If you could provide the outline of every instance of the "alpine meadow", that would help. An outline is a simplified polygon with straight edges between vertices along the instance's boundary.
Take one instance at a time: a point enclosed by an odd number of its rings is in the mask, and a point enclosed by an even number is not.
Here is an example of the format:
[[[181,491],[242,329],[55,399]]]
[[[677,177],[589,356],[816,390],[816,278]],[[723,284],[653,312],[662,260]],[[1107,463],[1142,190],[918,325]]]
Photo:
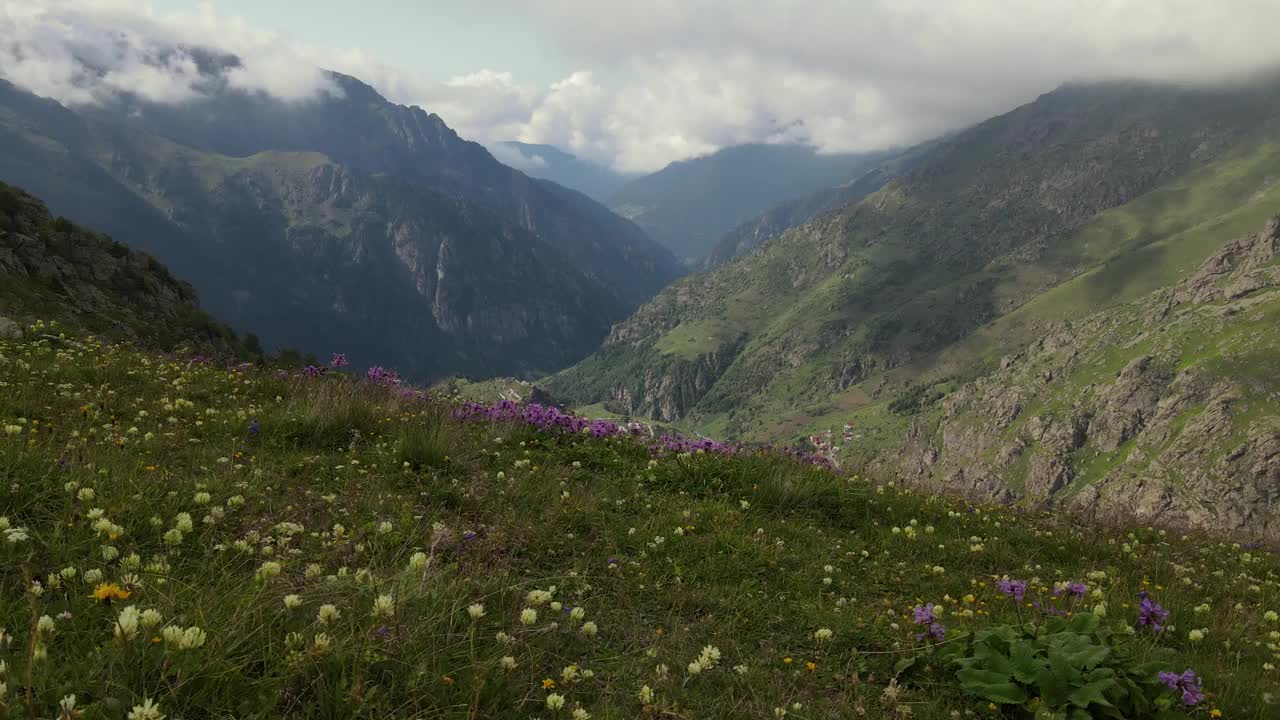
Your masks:
[[[1077,4],[968,0],[931,4],[791,0],[624,3],[371,2],[344,9],[291,0],[0,0],[0,574],[0,720],[519,719],[1273,720],[1280,715],[1280,53],[1272,38],[1280,7],[1250,1],[1124,0]]]

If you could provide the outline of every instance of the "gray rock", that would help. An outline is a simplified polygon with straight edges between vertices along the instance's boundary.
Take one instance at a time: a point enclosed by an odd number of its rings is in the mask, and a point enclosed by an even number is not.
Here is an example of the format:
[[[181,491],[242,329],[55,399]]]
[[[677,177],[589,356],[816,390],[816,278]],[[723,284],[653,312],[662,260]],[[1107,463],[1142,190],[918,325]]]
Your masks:
[[[12,339],[20,337],[22,331],[20,326],[17,322],[0,315],[0,339]]]

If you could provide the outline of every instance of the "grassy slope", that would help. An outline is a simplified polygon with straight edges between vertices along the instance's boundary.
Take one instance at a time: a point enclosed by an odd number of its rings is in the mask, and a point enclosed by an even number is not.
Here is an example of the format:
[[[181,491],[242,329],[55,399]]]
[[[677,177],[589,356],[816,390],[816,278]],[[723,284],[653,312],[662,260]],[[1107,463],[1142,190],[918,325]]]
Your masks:
[[[895,388],[907,382],[935,382],[954,375],[969,375],[994,366],[1001,356],[1015,351],[1037,336],[1046,323],[1062,321],[1134,299],[1183,278],[1227,241],[1255,231],[1280,208],[1280,144],[1266,140],[1239,147],[1228,157],[1144,195],[1130,203],[1102,213],[1084,229],[1034,263],[1011,268],[996,266],[988,270],[998,282],[996,294],[1012,298],[1062,267],[1078,267],[1082,272],[994,321],[958,343],[907,366],[873,376],[822,406],[795,409],[785,390],[766,398],[758,437],[786,437],[849,422],[892,440],[880,425],[889,415],[885,409],[894,393],[882,393],[875,399],[869,391],[884,382]]]
[[[1031,615],[996,594],[993,580],[1006,574],[1033,580],[1027,601],[1043,600],[1053,582],[1104,570],[1107,579],[1090,583],[1117,626],[1135,622],[1134,594],[1145,588],[1170,610],[1177,630],[1133,641],[1176,671],[1193,666],[1227,718],[1273,718],[1278,676],[1262,664],[1277,658],[1263,611],[1280,608],[1277,560],[1224,543],[1139,528],[1083,528],[1067,518],[976,508],[759,456],[656,458],[635,442],[539,434],[518,426],[454,425],[437,406],[331,377],[315,380],[168,361],[96,342],[46,338],[0,343],[0,428],[0,495],[0,514],[30,537],[4,546],[0,619],[12,640],[0,650],[9,689],[0,716],[36,716],[53,716],[57,699],[74,692],[87,717],[120,718],[132,706],[152,697],[168,717],[547,717],[545,678],[568,700],[560,717],[579,707],[598,717],[759,718],[799,702],[794,718],[883,717],[1003,716],[960,692],[950,672],[926,666],[905,676],[896,702],[884,694],[895,662],[915,652],[909,609],[921,601],[943,604],[949,637]],[[583,609],[598,635],[541,604],[531,625],[518,620],[530,590],[552,588],[557,602]],[[160,623],[129,640],[112,639],[112,623],[125,605],[160,612]],[[165,628],[192,626],[208,634],[202,648],[181,650],[164,641]],[[107,605],[90,599],[95,574],[128,588],[130,598]],[[718,666],[689,678],[684,667],[708,644],[721,650]],[[34,667],[28,667],[36,618],[47,615],[55,630],[43,630]],[[374,616],[374,599],[385,593],[395,601],[390,616]],[[341,613],[326,625],[318,616],[325,603]],[[646,709],[636,697],[645,684],[656,694]],[[483,602],[485,615],[473,623],[465,608]],[[1193,626],[1208,629],[1200,644],[1186,639]],[[411,564],[415,551],[430,555],[426,567]],[[827,643],[813,637],[822,626],[834,631]],[[917,540],[892,531],[913,524]],[[579,668],[578,681],[563,679],[569,665]]]

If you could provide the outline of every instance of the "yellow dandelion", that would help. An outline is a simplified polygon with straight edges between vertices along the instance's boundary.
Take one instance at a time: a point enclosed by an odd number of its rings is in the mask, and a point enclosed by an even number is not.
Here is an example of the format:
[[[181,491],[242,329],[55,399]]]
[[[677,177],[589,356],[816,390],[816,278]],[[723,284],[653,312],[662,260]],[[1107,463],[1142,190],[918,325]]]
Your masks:
[[[555,688],[556,684],[554,680],[550,678],[544,678],[542,682],[542,689],[547,690]]]

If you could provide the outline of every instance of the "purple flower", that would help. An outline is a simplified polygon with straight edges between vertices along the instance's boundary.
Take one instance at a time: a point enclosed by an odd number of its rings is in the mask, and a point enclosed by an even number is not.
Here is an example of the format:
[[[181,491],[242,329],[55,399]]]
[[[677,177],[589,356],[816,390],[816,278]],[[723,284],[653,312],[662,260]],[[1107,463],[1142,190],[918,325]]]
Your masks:
[[[377,385],[390,386],[399,385],[401,381],[399,377],[395,372],[387,370],[380,366],[373,366],[368,369],[366,373],[366,379],[370,382]]]
[[[260,423],[256,417],[251,419],[248,425],[247,432],[250,439],[255,438],[260,434]]]
[[[1053,594],[1056,598],[1065,593],[1073,596],[1077,598],[1081,598],[1087,593],[1087,585],[1081,582],[1069,582],[1055,588]]]
[[[1167,619],[1170,612],[1151,600],[1146,590],[1137,594],[1140,599],[1138,625],[1150,625],[1155,632],[1161,632],[1164,628],[1163,624]]]
[[[331,368],[340,368],[348,365],[349,364],[345,353],[333,353],[330,363]]]
[[[469,530],[464,532],[462,536],[464,540],[470,541],[476,537],[476,532]]]
[[[1197,704],[1205,698],[1201,688],[1201,679],[1192,669],[1188,668],[1181,674],[1170,672],[1159,672],[1158,677],[1170,690],[1176,693],[1181,693],[1181,698],[1184,705],[1192,706]]]
[[[917,605],[913,611],[915,625],[925,625],[933,623],[937,621],[937,617],[935,613],[935,606],[932,602],[924,606]]]
[[[1018,602],[1023,602],[1028,584],[1024,581],[1003,579],[998,582],[997,586],[1000,592]]]
[[[1067,616],[1069,612],[1050,606],[1043,606],[1038,602],[1033,602],[1032,605],[1036,610],[1043,613],[1061,616]]]
[[[305,376],[315,378],[313,377],[318,377],[326,373],[328,369],[315,366],[316,365],[308,365],[301,370]]]

